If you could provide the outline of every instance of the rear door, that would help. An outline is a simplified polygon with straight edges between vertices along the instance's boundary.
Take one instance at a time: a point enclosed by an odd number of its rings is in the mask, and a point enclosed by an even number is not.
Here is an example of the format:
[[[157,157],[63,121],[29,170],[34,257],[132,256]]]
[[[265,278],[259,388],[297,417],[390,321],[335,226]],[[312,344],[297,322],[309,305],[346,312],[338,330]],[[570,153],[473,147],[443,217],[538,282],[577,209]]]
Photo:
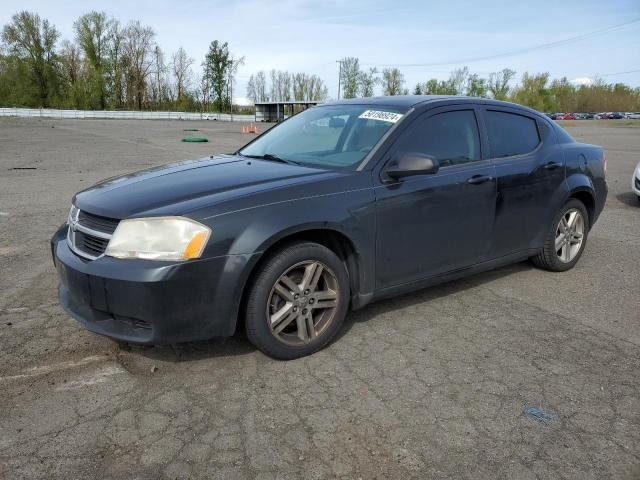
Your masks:
[[[494,230],[494,237],[488,258],[495,258],[537,247],[535,243],[542,231],[547,230],[555,197],[565,179],[564,157],[549,126],[541,119],[523,110],[492,106],[487,106],[482,109],[489,140],[489,154],[496,169],[497,183],[497,197]]]
[[[423,153],[434,157],[441,163],[438,173],[413,176],[397,181],[385,178],[384,166],[380,173],[380,183],[376,188],[376,282],[378,290],[412,282],[481,262],[485,258],[491,242],[496,193],[494,166],[483,156],[477,109],[470,104],[463,107],[444,107],[429,111],[416,119],[399,137],[385,157],[390,158],[399,151]]]

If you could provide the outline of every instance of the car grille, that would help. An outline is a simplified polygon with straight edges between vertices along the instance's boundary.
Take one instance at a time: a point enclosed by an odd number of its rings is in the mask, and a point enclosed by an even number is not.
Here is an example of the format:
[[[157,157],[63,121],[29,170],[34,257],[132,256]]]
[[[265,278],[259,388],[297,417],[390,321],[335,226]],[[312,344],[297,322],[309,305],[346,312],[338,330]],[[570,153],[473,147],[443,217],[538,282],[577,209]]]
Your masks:
[[[93,260],[103,255],[112,236],[119,222],[119,220],[96,215],[80,210],[73,206],[69,214],[68,224],[69,224],[67,239],[70,248],[78,255],[85,258]]]
[[[119,222],[119,221],[113,219],[95,215],[88,213],[84,211],[79,211],[78,220],[81,224],[89,228],[111,234],[114,232]]]

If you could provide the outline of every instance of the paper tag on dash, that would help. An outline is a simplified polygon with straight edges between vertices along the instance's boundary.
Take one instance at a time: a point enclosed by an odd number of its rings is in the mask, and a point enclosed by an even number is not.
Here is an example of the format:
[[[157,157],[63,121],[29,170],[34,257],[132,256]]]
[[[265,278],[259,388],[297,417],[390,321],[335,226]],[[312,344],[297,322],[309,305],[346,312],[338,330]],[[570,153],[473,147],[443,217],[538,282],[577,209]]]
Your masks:
[[[401,119],[403,115],[398,113],[382,111],[374,110],[367,110],[361,114],[358,118],[377,120],[393,123],[397,122]]]

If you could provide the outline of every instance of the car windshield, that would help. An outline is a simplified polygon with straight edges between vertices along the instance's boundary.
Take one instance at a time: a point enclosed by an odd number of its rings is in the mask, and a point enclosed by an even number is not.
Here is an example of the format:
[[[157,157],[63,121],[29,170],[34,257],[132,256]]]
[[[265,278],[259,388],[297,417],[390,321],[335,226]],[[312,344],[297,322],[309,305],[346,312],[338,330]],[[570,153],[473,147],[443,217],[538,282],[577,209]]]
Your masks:
[[[269,160],[337,168],[349,168],[360,162],[373,148],[393,125],[403,117],[402,112],[392,108],[369,105],[334,105],[313,107],[298,114],[272,129],[238,152],[240,155]]]

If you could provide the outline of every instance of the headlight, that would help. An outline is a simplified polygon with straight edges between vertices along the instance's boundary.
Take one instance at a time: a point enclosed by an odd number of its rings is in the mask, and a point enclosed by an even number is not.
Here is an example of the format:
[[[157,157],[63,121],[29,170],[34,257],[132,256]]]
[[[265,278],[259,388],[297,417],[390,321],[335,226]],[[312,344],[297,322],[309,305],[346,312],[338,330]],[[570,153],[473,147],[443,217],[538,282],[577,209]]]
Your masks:
[[[72,204],[67,218],[67,223],[70,224],[74,221],[77,221],[79,213],[79,209]]]
[[[118,225],[105,251],[105,255],[120,258],[132,258],[158,260],[185,260],[199,258],[211,234],[210,228],[195,221],[184,217],[153,217],[122,220]]]

